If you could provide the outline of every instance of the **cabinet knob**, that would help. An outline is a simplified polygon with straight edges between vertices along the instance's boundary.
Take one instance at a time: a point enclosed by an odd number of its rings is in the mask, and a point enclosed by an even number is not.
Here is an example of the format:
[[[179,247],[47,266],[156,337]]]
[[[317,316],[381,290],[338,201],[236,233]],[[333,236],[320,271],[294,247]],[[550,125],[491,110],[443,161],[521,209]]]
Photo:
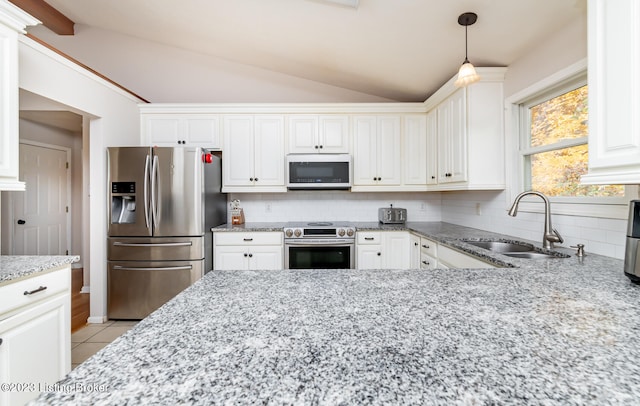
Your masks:
[[[248,179],[252,182],[254,181],[254,178],[252,177]]]
[[[323,145],[320,145],[319,148],[322,149],[323,147]]]
[[[246,253],[243,254],[244,257],[248,257],[248,254]]]
[[[381,253],[379,252],[378,251],[377,256],[381,256]]]
[[[250,253],[249,256],[250,257],[254,256]]]
[[[255,181],[258,182],[258,178],[256,176]]]
[[[416,242],[414,242],[414,246],[418,246],[419,244]]]
[[[435,176],[431,176],[431,179],[435,179],[436,177]]]
[[[315,145],[314,148],[317,149],[320,147],[317,145]]]

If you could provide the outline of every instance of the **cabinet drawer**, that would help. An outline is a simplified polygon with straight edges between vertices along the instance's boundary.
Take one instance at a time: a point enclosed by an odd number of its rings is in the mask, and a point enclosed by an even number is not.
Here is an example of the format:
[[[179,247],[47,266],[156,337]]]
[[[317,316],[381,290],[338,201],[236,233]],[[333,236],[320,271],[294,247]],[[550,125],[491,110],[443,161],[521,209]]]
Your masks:
[[[357,244],[363,245],[364,244],[380,244],[381,242],[381,233],[379,232],[357,232]]]
[[[434,258],[437,258],[437,244],[436,242],[424,237],[421,237],[420,247],[421,251],[421,253],[424,253]]]
[[[214,232],[214,245],[240,245],[238,246],[247,245],[283,245],[283,232]]]
[[[420,258],[420,268],[423,269],[436,269],[438,265],[438,261],[434,258],[422,252]]]
[[[21,307],[32,304],[55,295],[61,292],[69,291],[71,279],[70,272],[70,266],[66,266],[62,269],[46,273],[0,287],[0,319],[4,319],[3,315]]]

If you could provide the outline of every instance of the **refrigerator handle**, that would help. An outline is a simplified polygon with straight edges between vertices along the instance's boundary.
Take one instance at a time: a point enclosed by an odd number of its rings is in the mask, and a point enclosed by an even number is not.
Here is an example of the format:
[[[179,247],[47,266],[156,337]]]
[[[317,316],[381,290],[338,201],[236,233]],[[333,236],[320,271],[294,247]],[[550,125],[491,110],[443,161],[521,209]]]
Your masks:
[[[153,158],[151,174],[151,214],[152,222],[154,229],[158,227],[158,218],[159,214],[158,199],[159,188],[158,179],[158,156],[154,155]]]
[[[145,163],[144,184],[144,208],[145,224],[148,230],[151,226],[149,199],[149,188],[150,166],[150,156],[146,155]]]
[[[191,265],[181,266],[154,267],[128,267],[116,265],[112,267],[115,270],[138,271],[161,271],[166,270],[171,271],[186,270],[190,270],[193,268]]]

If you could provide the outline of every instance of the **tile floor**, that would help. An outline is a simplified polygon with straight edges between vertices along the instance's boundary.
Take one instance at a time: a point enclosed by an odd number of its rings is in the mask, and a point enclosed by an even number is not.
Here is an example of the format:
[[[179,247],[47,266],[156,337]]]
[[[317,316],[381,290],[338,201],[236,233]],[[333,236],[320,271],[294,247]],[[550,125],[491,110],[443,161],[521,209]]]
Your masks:
[[[137,321],[109,321],[102,324],[90,324],[78,330],[71,335],[72,359],[72,370],[81,363],[130,329],[138,323]]]

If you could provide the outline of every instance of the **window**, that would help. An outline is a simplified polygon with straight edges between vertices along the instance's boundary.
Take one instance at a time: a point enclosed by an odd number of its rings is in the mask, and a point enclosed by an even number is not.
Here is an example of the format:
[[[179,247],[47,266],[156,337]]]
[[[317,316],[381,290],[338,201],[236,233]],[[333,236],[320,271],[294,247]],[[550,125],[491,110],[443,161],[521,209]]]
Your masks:
[[[582,69],[557,80],[548,80],[521,93],[519,100],[514,101],[519,139],[519,167],[520,179],[517,186],[519,191],[534,190],[544,193],[554,202],[554,212],[559,213],[605,217],[624,218],[627,205],[631,195],[636,192],[638,186],[610,185],[580,185],[580,178],[588,171],[588,88],[586,71]],[[537,205],[530,205],[530,211],[538,211]]]

